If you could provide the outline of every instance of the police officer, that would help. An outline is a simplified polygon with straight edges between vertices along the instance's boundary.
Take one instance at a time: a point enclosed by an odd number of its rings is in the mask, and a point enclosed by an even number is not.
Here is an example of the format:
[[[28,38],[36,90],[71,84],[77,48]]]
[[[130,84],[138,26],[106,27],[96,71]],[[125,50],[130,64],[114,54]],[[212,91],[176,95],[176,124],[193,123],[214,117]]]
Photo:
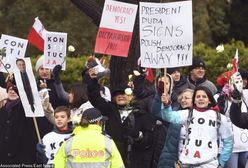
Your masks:
[[[80,124],[73,131],[74,135],[69,139],[63,143],[54,159],[55,168],[59,168],[64,167],[68,168],[83,167],[91,168],[96,167],[124,168],[123,162],[119,152],[113,140],[108,136],[103,134],[101,126],[104,118],[99,110],[95,108],[91,108],[84,111],[82,116]]]

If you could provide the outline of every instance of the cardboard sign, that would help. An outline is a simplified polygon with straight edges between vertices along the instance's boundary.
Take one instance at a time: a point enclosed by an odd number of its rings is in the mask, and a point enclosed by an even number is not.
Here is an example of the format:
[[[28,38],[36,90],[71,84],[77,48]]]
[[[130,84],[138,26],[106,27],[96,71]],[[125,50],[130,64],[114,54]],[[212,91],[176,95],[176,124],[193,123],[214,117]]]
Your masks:
[[[22,102],[26,117],[42,117],[44,116],[44,112],[42,106],[40,97],[38,91],[37,86],[33,72],[30,58],[20,58],[22,59],[18,59],[18,61],[14,60],[12,61],[12,65],[15,79],[19,94],[20,98]]]
[[[5,51],[6,55],[1,55],[0,67],[0,71],[3,72],[7,73],[8,72],[12,72],[11,64],[12,60],[14,60],[17,58],[23,58],[25,55],[28,40],[20,38],[3,34],[2,34],[0,42],[0,49],[5,49]]]
[[[97,35],[96,39],[95,52],[98,53],[113,55],[118,56],[127,57],[129,48],[131,41],[132,37],[132,33],[137,10],[137,5],[130,4],[116,1],[108,0],[106,0],[104,5],[103,12],[99,29]]]
[[[67,33],[51,32],[47,32],[46,34],[44,52],[44,67],[46,68],[53,69],[56,65],[60,65],[62,66],[62,70],[65,70],[66,65],[65,56],[66,58],[67,40]]]
[[[141,66],[144,67],[158,68],[187,66],[192,64],[193,33],[192,24],[192,1],[180,1],[182,2],[164,3],[150,3],[140,2],[140,6],[139,10],[140,14],[140,42],[141,62]]]

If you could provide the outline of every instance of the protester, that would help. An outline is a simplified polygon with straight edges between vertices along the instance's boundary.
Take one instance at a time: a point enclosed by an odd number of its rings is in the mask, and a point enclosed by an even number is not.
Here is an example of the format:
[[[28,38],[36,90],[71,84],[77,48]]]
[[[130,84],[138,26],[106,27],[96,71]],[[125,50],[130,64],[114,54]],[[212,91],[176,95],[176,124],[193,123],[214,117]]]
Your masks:
[[[110,71],[109,69],[104,67],[99,60],[99,59],[94,56],[88,56],[87,59],[86,63],[82,71],[82,78],[84,83],[84,80],[87,80],[88,75],[85,75],[85,73],[88,74],[89,69],[94,68],[95,71],[97,72],[96,77],[98,79],[98,83],[99,83],[101,87],[100,94],[102,97],[108,101],[111,101],[111,95],[110,91],[108,87],[104,85],[104,79],[108,78],[110,73]],[[90,81],[89,79],[88,81]]]
[[[33,119],[25,116],[24,108],[18,94],[19,94],[16,86],[9,82],[7,84],[7,89],[8,98],[6,103],[0,110],[1,117],[0,118],[0,164],[31,164],[36,163],[35,150],[36,143],[38,142],[36,133],[34,125]]]
[[[55,109],[54,114],[55,122],[55,126],[53,131],[45,135],[42,140],[43,143],[41,144],[37,144],[38,156],[39,163],[48,164],[53,164],[53,160],[59,148],[62,144],[62,142],[63,142],[70,137],[72,133],[72,129],[68,123],[69,123],[70,119],[70,109],[64,106],[60,106]]]
[[[232,104],[230,108],[230,116],[232,123],[236,125],[236,126],[241,128],[248,129],[248,113],[243,113],[241,112],[242,100],[242,94],[236,89],[235,88],[232,94],[232,98],[233,98]],[[246,162],[246,167],[248,167],[248,159]],[[247,105],[246,106],[247,108]]]
[[[238,95],[236,98],[236,95],[233,97],[235,101],[233,101],[230,109],[230,116],[232,123],[236,125],[236,126],[241,128],[248,129],[248,114],[246,113],[242,113],[241,110],[241,95],[240,93],[236,93],[238,92],[235,93]],[[239,96],[238,94],[239,94],[240,94]]]
[[[175,162],[178,160],[178,148],[180,136],[180,131],[182,126],[178,124],[170,124],[170,125],[165,121],[163,121],[164,130],[158,137],[163,141],[160,153],[159,154],[159,158],[157,167],[164,167],[162,168],[169,167],[174,167]],[[172,77],[168,74],[167,73],[166,77],[161,77],[159,78],[156,86],[157,86],[157,92],[154,98],[152,105],[152,114],[156,116],[162,120],[161,107],[162,103],[161,100],[161,96],[163,93],[165,88],[166,91],[167,89],[168,95],[171,95],[172,90],[173,86],[173,81]],[[192,106],[192,99],[183,99],[182,103],[183,107]],[[189,91],[186,88],[185,95],[190,94],[191,98],[192,96],[190,88]],[[164,140],[161,138],[161,134],[165,136]],[[181,99],[181,95],[177,98]]]
[[[51,104],[53,108],[55,108],[59,106],[67,106],[68,104],[68,94],[65,92],[61,81],[60,82],[59,74],[61,70],[61,66],[57,65],[53,70],[53,75],[51,70],[43,67],[44,58],[43,54],[37,61],[35,67],[35,69],[38,74],[37,81],[38,91],[40,91],[44,88],[42,86],[45,82],[47,89],[51,90],[47,93],[49,93],[49,101]],[[53,124],[45,117],[40,117],[36,119],[40,130],[41,137],[42,137],[49,132],[53,131]]]
[[[193,89],[198,86],[203,86],[207,88],[211,91],[212,95],[216,94],[217,90],[216,86],[210,81],[205,77],[205,68],[206,70],[205,63],[199,57],[195,57],[194,59],[193,57],[193,61],[191,66],[189,66],[189,74],[187,80],[190,89]]]
[[[73,123],[73,124],[77,124],[80,122],[81,118],[81,117],[83,113],[86,109],[93,108],[92,104],[90,103],[88,99],[88,94],[87,87],[84,83],[82,84],[73,84],[71,90],[69,94],[69,101],[71,109],[71,119]]]
[[[230,116],[230,107],[232,102],[231,93],[233,84],[238,88],[242,94],[244,93],[242,87],[243,89],[243,81],[239,72],[233,73],[235,72],[229,71],[221,74],[217,79],[217,83],[222,89],[221,93],[215,96],[218,100],[218,104],[221,110],[221,113],[225,115],[228,119]],[[232,126],[234,137],[233,152],[225,167],[226,168],[245,168],[245,165],[248,158],[248,142],[242,138],[245,136],[248,136],[248,130],[246,129],[241,129],[237,127],[233,124]],[[246,112],[247,114],[247,107],[243,99],[242,101],[242,112]],[[248,98],[248,97],[247,93],[244,97]]]
[[[171,95],[171,103],[172,103],[171,105],[173,110],[176,110],[180,108],[180,102],[178,102],[178,95],[184,90],[188,88],[189,88],[188,81],[187,83],[187,78],[181,75],[180,70],[177,66],[176,68],[167,68],[167,73],[170,74],[173,80],[173,89]]]
[[[62,83],[60,79],[59,74],[61,70],[61,65],[57,65],[53,70],[53,73],[50,69],[46,68],[43,67],[44,58],[43,54],[37,61],[35,67],[35,69],[38,74],[37,82],[38,90],[41,90],[40,86],[41,82],[41,81],[46,83],[47,84],[47,88],[50,89],[49,93],[50,101],[51,105],[52,103],[53,108],[55,108],[59,106],[68,105],[68,94],[65,93]]]
[[[162,110],[162,117],[170,122],[180,124],[186,124],[186,139],[179,157],[178,165],[189,167],[213,168],[220,167],[224,167],[232,152],[233,139],[230,123],[224,115],[220,114],[216,111],[216,102],[211,92],[207,88],[200,86],[196,87],[193,96],[193,107],[192,111],[187,109],[185,110],[173,111],[169,105],[169,101],[167,93],[163,94],[161,98],[164,105],[161,110]],[[218,144],[217,142],[219,136],[223,143],[223,147],[221,152],[218,157]]]
[[[179,157],[178,157],[183,148],[185,141],[186,137],[186,130],[185,125],[177,124],[170,124],[169,129],[168,129],[165,143],[159,159],[158,168],[163,168],[174,167],[175,163],[177,162]],[[192,108],[193,104],[192,103],[193,90],[189,89],[186,89],[182,91],[182,92],[178,97],[178,101],[180,104],[180,109],[178,110],[188,109]]]
[[[104,118],[99,110],[95,108],[91,108],[86,110],[85,110],[80,121],[80,125],[75,128],[73,132],[74,136],[69,139],[63,143],[54,159],[55,168],[69,167],[74,168],[81,167],[94,168],[92,167],[115,168],[122,168],[124,167],[122,159],[118,150],[113,140],[108,136],[103,134],[101,130],[102,123]]]
[[[248,96],[247,98],[248,93],[248,89],[244,89],[242,93],[240,87],[236,86],[236,84],[232,86],[234,87],[232,94],[231,94],[233,99],[232,102],[232,104],[230,110],[230,117],[233,124],[241,128],[248,129],[248,117],[247,108],[248,110],[247,102]],[[242,108],[245,104],[246,108]],[[246,112],[243,112],[244,111]]]
[[[126,168],[136,168],[140,167],[145,168],[150,166],[152,162],[152,141],[153,137],[152,134],[152,130],[154,123],[150,115],[146,112],[141,109],[137,104],[133,103],[129,103],[125,94],[126,85],[120,85],[113,89],[111,93],[112,98],[112,102],[108,102],[100,96],[100,86],[97,82],[96,76],[97,76],[96,72],[92,67],[89,71],[87,79],[91,81],[85,80],[88,85],[89,95],[89,99],[93,106],[97,108],[101,111],[104,116],[108,117],[105,128],[106,133],[112,137],[116,144],[120,152]]]

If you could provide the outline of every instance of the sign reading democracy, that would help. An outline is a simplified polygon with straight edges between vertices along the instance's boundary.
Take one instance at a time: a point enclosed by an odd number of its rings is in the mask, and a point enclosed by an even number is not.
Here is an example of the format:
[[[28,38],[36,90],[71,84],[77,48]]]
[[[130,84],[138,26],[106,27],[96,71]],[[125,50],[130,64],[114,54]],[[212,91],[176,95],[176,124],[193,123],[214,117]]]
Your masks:
[[[192,64],[192,54],[193,40],[192,17],[192,1],[180,1],[182,2],[164,3],[150,3],[140,2],[140,42],[141,62],[141,66],[144,67],[158,68],[187,66]]]
[[[0,57],[1,60],[0,65],[0,71],[6,73],[10,71],[11,73],[11,64],[12,60],[16,60],[18,58],[23,58],[25,55],[28,40],[8,35],[2,34],[0,42],[0,49],[4,49],[5,51],[5,55],[2,54]]]
[[[60,65],[62,66],[62,70],[65,70],[66,62],[65,63],[67,40],[67,33],[51,32],[47,32],[46,35],[45,39],[44,54],[44,67],[46,68],[53,69],[56,65]]]
[[[99,29],[97,35],[96,39],[95,52],[98,53],[113,55],[117,56],[126,57],[128,56],[128,52],[132,37],[132,33],[134,25],[134,23],[137,11],[137,5],[120,2],[110,0],[106,0],[104,5],[103,12]]]

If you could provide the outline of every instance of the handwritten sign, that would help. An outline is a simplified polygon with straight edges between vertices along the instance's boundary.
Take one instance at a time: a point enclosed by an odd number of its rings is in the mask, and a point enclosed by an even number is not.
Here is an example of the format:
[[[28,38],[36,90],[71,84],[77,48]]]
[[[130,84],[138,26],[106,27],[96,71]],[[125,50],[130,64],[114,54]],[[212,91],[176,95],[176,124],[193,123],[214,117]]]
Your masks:
[[[62,70],[65,70],[66,65],[65,61],[66,53],[67,37],[67,33],[52,32],[48,32],[47,31],[45,40],[44,57],[44,67],[46,68],[53,69],[56,65],[60,65],[62,66]]]
[[[0,69],[1,72],[3,72],[7,73],[7,71],[12,71],[11,65],[11,61],[14,60],[16,60],[16,58],[23,58],[25,55],[28,40],[8,35],[2,34],[0,42],[0,49],[5,49],[5,51],[6,55],[1,55]]]
[[[96,39],[95,52],[98,53],[113,55],[118,56],[127,57],[130,44],[132,37],[132,33],[135,19],[137,10],[137,5],[136,5],[120,2],[110,0],[106,0],[104,5],[103,12],[99,29],[97,35]]]
[[[169,67],[174,67],[187,66],[192,64],[192,54],[193,40],[192,17],[192,1],[180,1],[182,2],[164,3],[150,3],[140,2],[140,41],[141,63],[142,67],[162,68]]]

